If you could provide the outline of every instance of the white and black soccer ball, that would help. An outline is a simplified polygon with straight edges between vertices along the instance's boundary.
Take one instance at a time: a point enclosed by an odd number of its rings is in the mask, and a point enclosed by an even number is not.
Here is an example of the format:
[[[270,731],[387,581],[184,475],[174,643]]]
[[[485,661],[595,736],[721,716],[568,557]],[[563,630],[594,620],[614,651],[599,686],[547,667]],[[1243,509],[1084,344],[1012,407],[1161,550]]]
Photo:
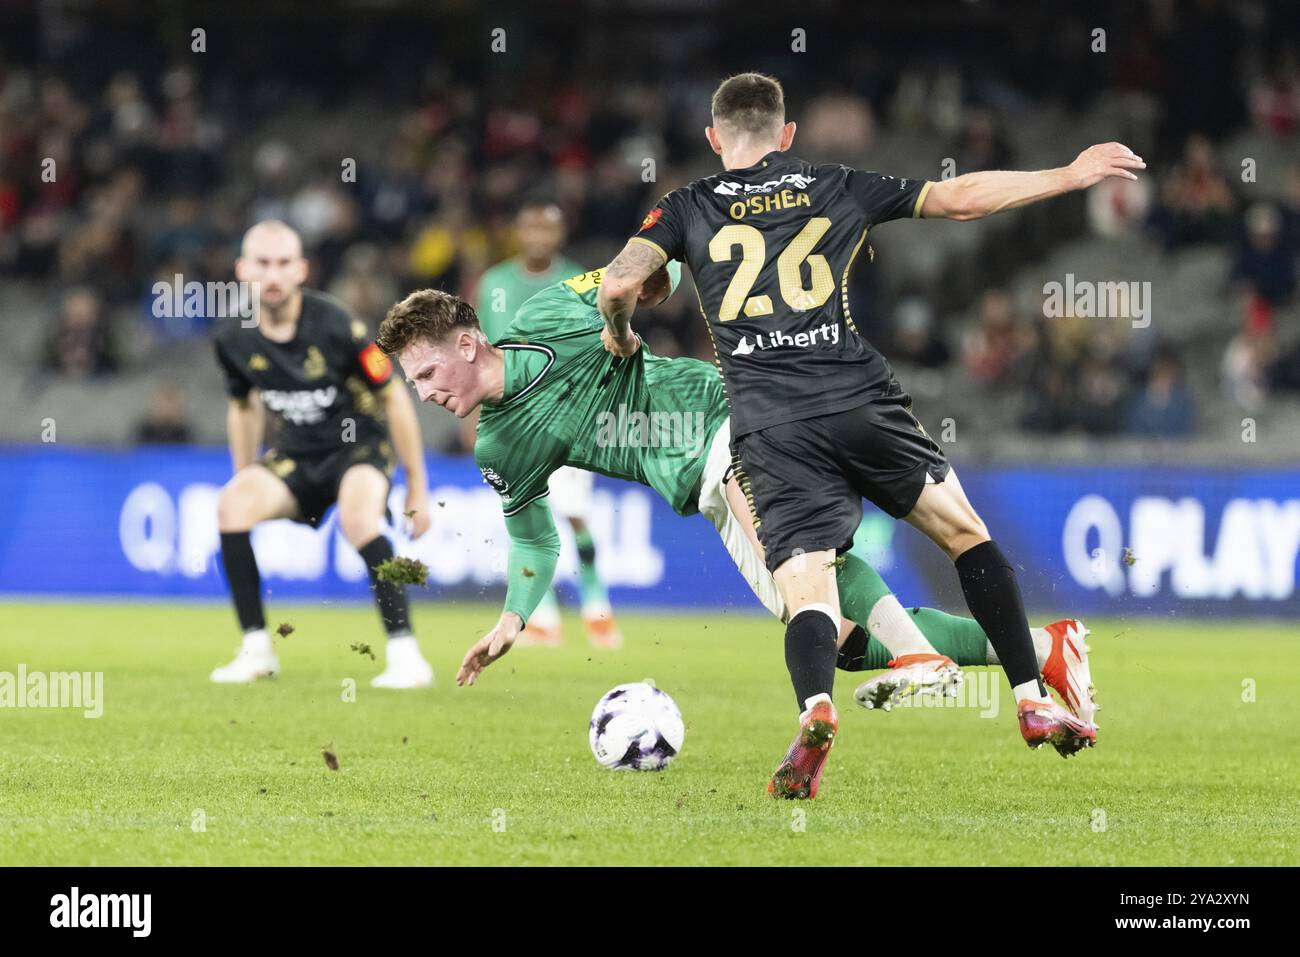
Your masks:
[[[595,707],[589,726],[589,743],[595,758],[603,767],[614,770],[659,770],[667,766],[681,749],[684,737],[684,724],[679,710],[672,698],[649,681],[619,685],[604,695]]]

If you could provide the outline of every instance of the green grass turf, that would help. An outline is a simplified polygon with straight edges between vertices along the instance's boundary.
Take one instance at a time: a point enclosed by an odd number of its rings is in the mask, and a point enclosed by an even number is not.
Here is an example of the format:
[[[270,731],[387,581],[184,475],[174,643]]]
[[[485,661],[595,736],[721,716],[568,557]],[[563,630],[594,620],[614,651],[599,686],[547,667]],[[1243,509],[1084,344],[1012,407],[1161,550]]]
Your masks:
[[[381,665],[348,649],[355,640],[382,645],[373,609],[362,606],[272,607],[270,625],[291,621],[295,634],[278,642],[284,675],[248,688],[211,685],[206,673],[229,657],[237,641],[228,608],[214,605],[0,605],[0,670],[103,670],[105,708],[96,721],[70,710],[0,710],[0,864],[954,864],[1300,864],[1300,701],[1295,629],[1281,624],[1095,621],[1092,641],[1102,723],[1099,747],[1069,760],[1024,747],[999,673],[1000,714],[988,720],[975,707],[866,713],[851,703],[855,675],[840,679],[841,732],[816,802],[778,803],[765,796],[765,782],[793,735],[794,709],[783,662],[781,626],[760,616],[624,614],[627,649],[618,653],[592,652],[571,617],[564,649],[515,649],[470,689],[454,688],[453,673],[464,649],[496,619],[488,606],[421,604],[414,612],[422,645],[437,669],[438,688],[413,692],[372,691],[366,683]],[[613,773],[598,768],[587,749],[587,721],[597,698],[614,684],[649,676],[676,698],[687,722],[685,745],[677,761],[663,773]],[[1243,678],[1256,681],[1256,702],[1243,702]],[[346,678],[356,680],[356,702],[341,700]],[[323,745],[338,754],[339,771],[325,767]],[[966,670],[977,687],[982,669]],[[207,830],[191,826],[200,811]]]

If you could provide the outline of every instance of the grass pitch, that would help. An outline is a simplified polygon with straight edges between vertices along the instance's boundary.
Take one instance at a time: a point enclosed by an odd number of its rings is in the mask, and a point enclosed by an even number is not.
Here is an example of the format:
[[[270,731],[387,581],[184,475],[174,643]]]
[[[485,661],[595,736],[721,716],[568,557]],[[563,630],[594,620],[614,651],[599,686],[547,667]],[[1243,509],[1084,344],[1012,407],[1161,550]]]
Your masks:
[[[999,692],[999,714],[985,719],[979,707],[863,712],[851,702],[857,675],[839,677],[840,734],[816,802],[776,803],[765,795],[766,780],[794,733],[794,707],[783,663],[782,628],[769,618],[735,615],[622,614],[627,649],[614,654],[589,650],[577,619],[567,618],[564,649],[516,648],[468,690],[451,681],[464,649],[496,620],[493,606],[425,604],[415,606],[416,632],[439,677],[436,689],[408,692],[371,690],[367,682],[382,666],[382,640],[374,610],[365,606],[271,606],[269,626],[289,621],[295,632],[277,642],[284,673],[278,680],[245,687],[211,685],[206,673],[229,658],[237,642],[231,611],[221,605],[0,605],[0,671],[103,671],[104,715],[88,720],[78,710],[0,709],[0,865],[301,864],[675,864],[1228,865],[1300,863],[1300,666],[1295,629],[1284,624],[1089,621],[1102,727],[1097,748],[1064,762],[1049,748],[1031,753],[1020,740],[1008,687],[967,668],[967,683]],[[587,749],[587,722],[596,700],[614,684],[650,677],[676,698],[688,727],[682,754],[665,773],[611,773],[598,768]],[[374,646],[378,663],[350,649],[358,641]]]

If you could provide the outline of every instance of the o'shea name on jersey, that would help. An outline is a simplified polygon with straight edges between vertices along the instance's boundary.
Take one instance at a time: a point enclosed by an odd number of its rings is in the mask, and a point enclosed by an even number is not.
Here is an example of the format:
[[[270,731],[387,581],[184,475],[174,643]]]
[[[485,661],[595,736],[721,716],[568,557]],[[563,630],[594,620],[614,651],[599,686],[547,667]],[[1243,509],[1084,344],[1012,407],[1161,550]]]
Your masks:
[[[851,318],[847,290],[849,271],[871,227],[899,218],[918,216],[930,184],[832,164],[812,164],[774,150],[752,167],[713,174],[667,194],[645,218],[634,240],[649,244],[667,258],[682,260],[690,267],[727,389],[734,435],[854,408],[888,388],[893,374],[883,356],[858,335]]]

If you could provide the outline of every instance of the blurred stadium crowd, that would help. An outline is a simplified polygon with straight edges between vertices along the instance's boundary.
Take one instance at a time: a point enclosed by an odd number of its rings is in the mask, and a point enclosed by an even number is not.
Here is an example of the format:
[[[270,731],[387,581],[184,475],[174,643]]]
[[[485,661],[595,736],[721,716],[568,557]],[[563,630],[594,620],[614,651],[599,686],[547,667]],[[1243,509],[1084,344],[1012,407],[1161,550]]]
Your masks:
[[[265,11],[281,28],[248,33],[237,16],[153,19],[76,3],[0,10],[0,321],[6,339],[0,395],[9,408],[55,409],[76,441],[222,441],[220,378],[206,343],[211,317],[155,318],[154,282],[229,280],[242,231],[259,218],[281,217],[301,231],[313,266],[311,285],[332,292],[373,325],[406,290],[435,285],[471,297],[484,269],[517,251],[511,221],[522,199],[552,199],[566,214],[568,256],[593,267],[607,262],[661,193],[717,167],[703,137],[711,90],[727,71],[765,69],[784,81],[799,155],[924,179],[981,169],[1062,166],[1089,143],[1119,138],[1147,159],[1147,176],[974,224],[891,225],[870,236],[875,262],[860,256],[849,291],[857,326],[884,350],[931,420],[950,409],[988,449],[1018,435],[1189,439],[1270,408],[1298,416],[1290,396],[1300,390],[1297,260],[1300,253],[1300,47],[1286,2],[1093,3],[1071,15],[1030,3],[943,5],[922,0],[881,24],[812,4],[806,16],[808,54],[789,53],[789,26],[742,25],[720,38],[715,24],[736,5],[632,5],[617,44],[582,38],[563,12],[481,16],[443,8],[340,4],[303,21]],[[1152,323],[1043,315],[1044,282],[1085,279],[1151,282]],[[641,329],[656,352],[710,357],[707,333],[688,291]],[[448,449],[462,441],[442,410],[424,410],[426,428]],[[17,414],[0,423],[0,439],[34,442],[38,427]],[[500,21],[507,50],[490,52],[490,32]],[[190,29],[207,21],[200,53]]]

